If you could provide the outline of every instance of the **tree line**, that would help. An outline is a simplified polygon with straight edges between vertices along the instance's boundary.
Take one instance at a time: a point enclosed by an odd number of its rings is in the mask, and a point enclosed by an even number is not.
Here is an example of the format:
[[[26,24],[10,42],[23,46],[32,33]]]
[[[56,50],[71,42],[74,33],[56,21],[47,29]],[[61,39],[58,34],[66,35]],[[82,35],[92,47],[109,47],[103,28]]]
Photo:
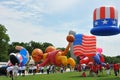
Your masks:
[[[40,42],[31,41],[29,42],[15,42],[9,43],[10,39],[9,35],[7,34],[7,30],[4,25],[0,24],[0,62],[4,61],[8,61],[9,59],[9,54],[11,53],[15,53],[19,51],[15,50],[15,46],[18,45],[22,46],[26,48],[30,54],[31,56],[32,51],[36,48],[40,48],[43,52],[44,53],[46,48],[49,46],[55,46],[51,43],[47,42],[42,42],[44,43]],[[109,56],[105,56],[104,54],[105,62],[112,63],[116,62],[114,63],[120,63],[120,56],[111,57]],[[70,52],[70,50],[67,55],[67,57],[71,57]],[[60,47],[56,49],[66,50],[65,49],[64,47],[60,48]]]

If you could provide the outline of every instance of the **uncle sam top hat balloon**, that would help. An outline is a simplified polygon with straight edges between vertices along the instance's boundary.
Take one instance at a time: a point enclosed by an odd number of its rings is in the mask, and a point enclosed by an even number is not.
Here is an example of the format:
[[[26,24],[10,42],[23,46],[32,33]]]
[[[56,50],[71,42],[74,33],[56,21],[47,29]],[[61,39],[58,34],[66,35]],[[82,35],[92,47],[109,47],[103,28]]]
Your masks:
[[[118,12],[115,8],[111,6],[112,7],[107,7],[103,6],[99,8],[97,8],[95,9],[93,15],[93,26],[95,27],[92,28],[90,32],[91,32],[91,34],[99,36],[108,36],[115,35],[120,33],[120,28],[118,26]]]

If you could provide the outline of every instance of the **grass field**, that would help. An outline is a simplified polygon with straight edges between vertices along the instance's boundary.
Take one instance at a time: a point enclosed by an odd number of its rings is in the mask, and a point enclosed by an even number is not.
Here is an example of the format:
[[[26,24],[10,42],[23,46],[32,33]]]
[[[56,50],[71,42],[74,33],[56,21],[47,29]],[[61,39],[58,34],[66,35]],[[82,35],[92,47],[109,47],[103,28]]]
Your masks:
[[[26,77],[20,76],[19,76],[15,79],[13,80],[120,80],[120,73],[119,76],[116,77],[116,75],[115,77],[113,73],[110,75],[105,74],[107,73],[101,74],[97,75],[99,76],[90,77],[87,72],[87,77],[81,77],[81,73],[79,72],[66,72],[64,73],[56,73],[52,74],[54,73],[48,74],[43,74],[29,75],[24,76]],[[11,78],[4,76],[0,76],[0,80],[11,80]]]

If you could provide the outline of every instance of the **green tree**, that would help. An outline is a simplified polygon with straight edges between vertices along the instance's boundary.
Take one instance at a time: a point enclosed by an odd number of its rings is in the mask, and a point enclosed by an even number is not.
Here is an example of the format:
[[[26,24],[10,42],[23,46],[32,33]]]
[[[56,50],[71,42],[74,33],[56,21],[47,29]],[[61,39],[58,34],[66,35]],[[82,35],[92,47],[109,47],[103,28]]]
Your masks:
[[[8,57],[8,45],[9,47],[8,41],[9,43],[10,39],[8,35],[7,33],[6,35],[7,30],[4,25],[1,25],[0,23],[0,61],[7,61]]]
[[[13,53],[15,53],[19,51],[15,50],[15,46],[17,45],[22,46],[27,49],[31,56],[32,51],[36,48],[38,48],[42,50],[44,53],[45,51],[45,49],[49,46],[54,46],[50,43],[44,42],[44,43],[32,41],[31,41],[27,43],[21,42],[22,43],[16,42],[11,42],[13,43],[9,44],[9,47],[8,54]]]
[[[22,43],[16,42],[11,42],[13,43],[9,44],[8,54],[13,53],[19,52],[19,51],[15,49],[16,44],[17,45],[25,47],[27,45],[25,43],[21,42]]]

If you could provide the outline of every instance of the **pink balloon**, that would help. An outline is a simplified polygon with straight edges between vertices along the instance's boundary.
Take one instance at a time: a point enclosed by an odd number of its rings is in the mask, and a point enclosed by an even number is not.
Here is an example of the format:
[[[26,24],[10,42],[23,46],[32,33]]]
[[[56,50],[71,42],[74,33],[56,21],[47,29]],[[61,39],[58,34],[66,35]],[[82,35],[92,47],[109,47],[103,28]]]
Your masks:
[[[97,53],[98,51],[101,55],[102,53],[102,48],[97,48]]]

